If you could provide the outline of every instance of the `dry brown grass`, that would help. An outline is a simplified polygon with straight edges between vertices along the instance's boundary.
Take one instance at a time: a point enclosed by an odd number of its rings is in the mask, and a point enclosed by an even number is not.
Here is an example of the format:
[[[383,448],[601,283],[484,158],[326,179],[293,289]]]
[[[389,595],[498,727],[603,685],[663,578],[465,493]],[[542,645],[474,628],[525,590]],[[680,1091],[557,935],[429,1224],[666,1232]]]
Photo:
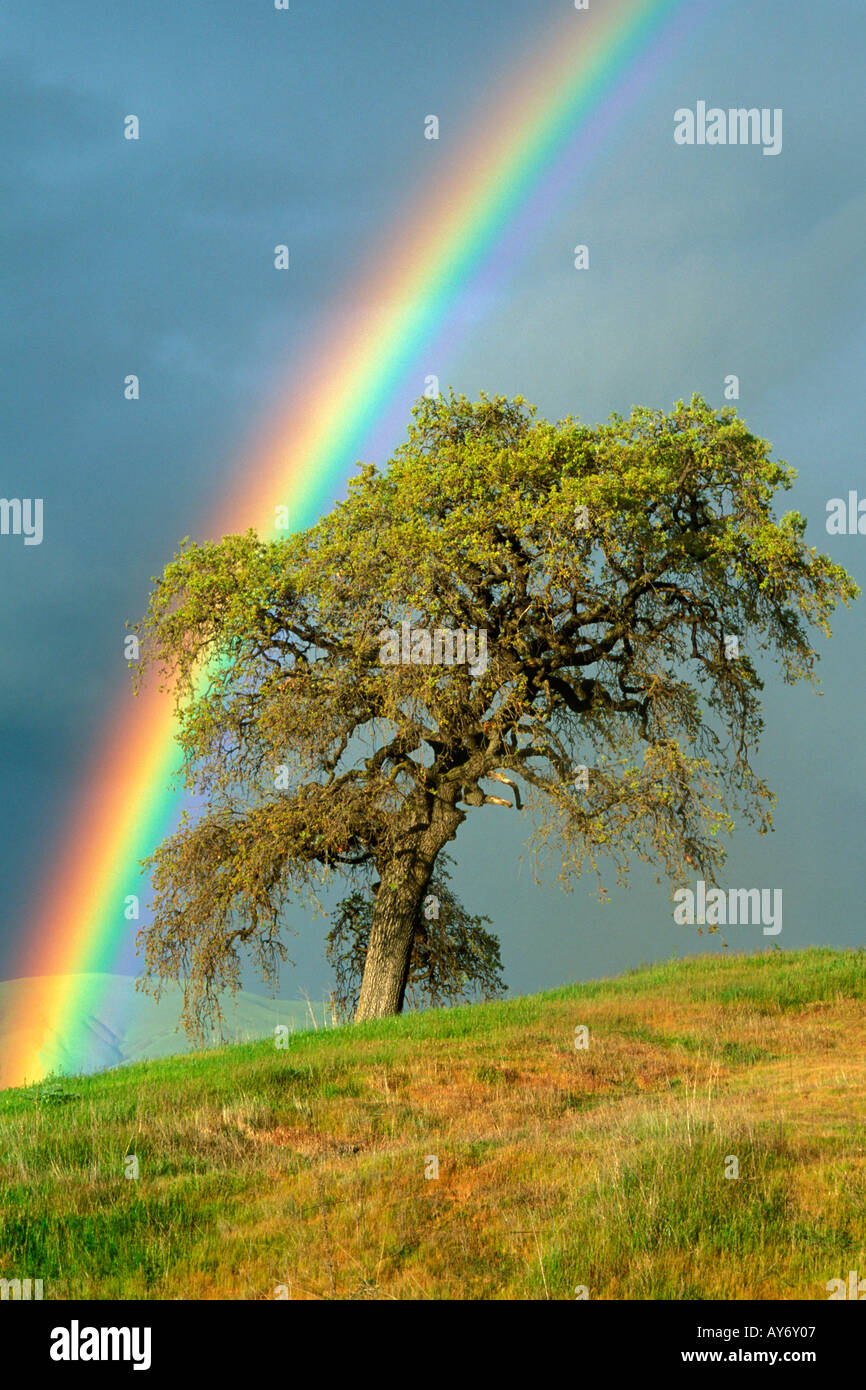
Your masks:
[[[578,987],[530,1000],[300,1037],[287,1052],[247,1049],[172,1063],[186,1072],[170,1109],[159,1099],[160,1063],[136,1094],[134,1126],[112,1117],[108,1078],[92,1078],[91,1120],[105,1141],[115,1128],[144,1155],[141,1187],[107,1178],[100,1162],[81,1162],[80,1116],[65,1111],[53,1145],[54,1195],[69,1216],[90,1219],[96,1192],[111,1192],[118,1216],[136,1198],[166,1209],[182,1198],[194,1217],[156,1261],[138,1261],[108,1277],[104,1266],[56,1277],[56,1286],[79,1296],[218,1298],[573,1298],[576,1284],[588,1285],[590,1297],[822,1298],[826,1280],[866,1264],[866,1012],[863,1005],[863,958],[855,953],[810,952],[780,956],[777,972],[748,958],[680,963],[589,990]],[[53,1150],[43,1127],[38,1143],[14,1114],[1,1122],[19,1141],[6,1149],[6,1179],[27,1174]],[[722,1166],[728,1153],[740,1157],[741,1178],[726,1181]],[[574,1050],[577,1023],[590,1029],[589,1051]],[[428,1154],[439,1157],[439,1179],[424,1178]],[[60,1256],[66,1238],[59,1227],[54,1247]]]

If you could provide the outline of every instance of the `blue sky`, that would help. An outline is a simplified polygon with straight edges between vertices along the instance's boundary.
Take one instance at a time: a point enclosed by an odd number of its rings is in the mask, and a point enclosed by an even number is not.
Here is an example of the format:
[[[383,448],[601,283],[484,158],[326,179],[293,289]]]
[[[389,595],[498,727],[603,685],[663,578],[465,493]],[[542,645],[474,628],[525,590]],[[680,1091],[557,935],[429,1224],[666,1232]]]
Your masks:
[[[266,0],[54,5],[41,0],[7,0],[0,12],[0,116],[4,139],[2,240],[3,496],[44,498],[45,540],[38,547],[0,536],[1,977],[5,977],[89,753],[127,677],[120,648],[124,623],[144,611],[149,584],[185,534],[197,534],[278,392],[303,362],[306,344],[428,178],[434,162],[456,156],[486,98],[558,18],[567,0],[293,2],[284,14]],[[866,486],[863,453],[864,280],[864,9],[852,0],[717,0],[706,11],[599,152],[592,175],[562,193],[510,280],[468,315],[448,359],[428,365],[445,385],[528,396],[549,419],[571,414],[591,422],[638,403],[665,408],[696,390],[719,405],[727,373],[740,376],[739,412],[800,475],[787,504],[808,515],[810,540],[864,581],[864,538],[826,535],[826,500]],[[839,616],[833,642],[821,645],[824,696],[767,683],[767,729],[759,764],[780,798],[774,837],[736,836],[725,881],[784,890],[783,946],[864,942],[860,872],[865,749],[858,725],[866,655],[861,606]],[[456,847],[456,883],[470,909],[493,918],[511,988],[520,992],[621,969],[660,956],[717,946],[674,924],[667,891],[641,872],[603,908],[588,883],[571,896],[536,884],[520,849],[529,827],[510,813],[490,807],[471,816]],[[696,104],[783,108],[783,151],[774,158],[753,147],[677,147],[673,111]],[[328,989],[322,923],[297,915],[283,993]],[[273,272],[272,247],[285,240],[293,251],[289,275]],[[123,399],[123,376],[140,373],[143,397],[133,407]],[[737,928],[731,946],[766,946],[758,928]],[[575,242],[591,245],[591,270],[574,272]],[[140,142],[122,140],[124,115],[141,117]],[[428,111],[443,123],[439,144],[422,139]]]

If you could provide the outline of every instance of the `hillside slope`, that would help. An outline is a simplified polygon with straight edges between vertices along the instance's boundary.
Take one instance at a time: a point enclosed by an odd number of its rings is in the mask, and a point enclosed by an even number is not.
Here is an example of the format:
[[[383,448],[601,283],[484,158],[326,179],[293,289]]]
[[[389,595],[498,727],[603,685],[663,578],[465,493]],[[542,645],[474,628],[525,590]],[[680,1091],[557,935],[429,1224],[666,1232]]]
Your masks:
[[[271,1043],[248,1044],[0,1094],[0,1276],[43,1278],[46,1298],[574,1298],[579,1290],[602,1299],[827,1299],[826,1281],[866,1267],[866,951],[812,950],[683,960],[531,997],[292,1036],[282,1052]],[[124,1178],[124,1156],[138,1158],[139,1178]],[[588,1048],[574,1046],[579,1026],[588,1028]]]

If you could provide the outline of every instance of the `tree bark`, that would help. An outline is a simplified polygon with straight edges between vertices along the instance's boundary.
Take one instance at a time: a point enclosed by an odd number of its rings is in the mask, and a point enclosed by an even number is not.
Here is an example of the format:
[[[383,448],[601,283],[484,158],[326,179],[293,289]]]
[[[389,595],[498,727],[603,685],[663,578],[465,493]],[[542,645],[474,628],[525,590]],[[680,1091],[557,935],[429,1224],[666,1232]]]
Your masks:
[[[402,1012],[411,959],[413,940],[438,853],[454,835],[465,815],[453,806],[438,803],[433,818],[413,849],[380,866],[380,884],[377,892],[355,1021],[388,1016]]]
[[[355,1021],[386,1016],[401,1012],[403,1006],[415,931],[432,868],[428,866],[425,873],[420,865],[408,866],[398,860],[384,870],[376,898]]]

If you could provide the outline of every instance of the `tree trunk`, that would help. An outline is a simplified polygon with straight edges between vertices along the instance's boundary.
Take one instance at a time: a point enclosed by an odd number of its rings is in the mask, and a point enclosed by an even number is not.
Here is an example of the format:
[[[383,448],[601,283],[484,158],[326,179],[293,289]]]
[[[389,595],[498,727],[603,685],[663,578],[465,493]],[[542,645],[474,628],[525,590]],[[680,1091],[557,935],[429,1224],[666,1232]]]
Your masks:
[[[430,872],[420,877],[398,861],[382,874],[371,923],[370,936],[355,1021],[392,1015],[402,1010],[411,959],[413,939]],[[389,887],[396,875],[400,875],[396,885]]]
[[[465,815],[453,803],[457,793],[455,788],[451,804],[438,797],[430,822],[411,850],[379,866],[380,876],[355,1021],[389,1016],[402,1011],[411,958],[413,939],[438,853],[455,835]]]

